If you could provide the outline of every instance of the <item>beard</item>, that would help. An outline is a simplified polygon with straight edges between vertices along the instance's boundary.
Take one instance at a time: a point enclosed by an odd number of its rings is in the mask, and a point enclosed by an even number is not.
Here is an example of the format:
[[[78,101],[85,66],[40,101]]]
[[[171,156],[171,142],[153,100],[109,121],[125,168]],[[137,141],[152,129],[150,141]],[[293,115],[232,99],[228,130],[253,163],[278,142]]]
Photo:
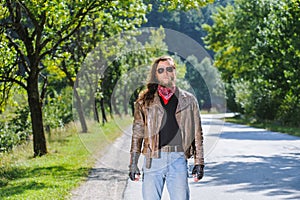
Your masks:
[[[158,83],[162,86],[165,87],[169,87],[170,88],[175,86],[176,79],[174,78],[176,77],[170,77],[167,79],[162,80]]]

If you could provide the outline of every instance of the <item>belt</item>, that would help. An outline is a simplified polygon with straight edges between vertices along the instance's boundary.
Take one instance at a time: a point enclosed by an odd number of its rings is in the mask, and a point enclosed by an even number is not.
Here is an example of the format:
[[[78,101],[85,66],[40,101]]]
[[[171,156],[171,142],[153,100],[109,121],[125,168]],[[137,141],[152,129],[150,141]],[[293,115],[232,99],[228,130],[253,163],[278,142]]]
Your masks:
[[[162,147],[161,147],[160,151],[163,152],[184,152],[183,148],[181,148],[183,147],[179,145],[175,146],[171,146],[167,145]]]

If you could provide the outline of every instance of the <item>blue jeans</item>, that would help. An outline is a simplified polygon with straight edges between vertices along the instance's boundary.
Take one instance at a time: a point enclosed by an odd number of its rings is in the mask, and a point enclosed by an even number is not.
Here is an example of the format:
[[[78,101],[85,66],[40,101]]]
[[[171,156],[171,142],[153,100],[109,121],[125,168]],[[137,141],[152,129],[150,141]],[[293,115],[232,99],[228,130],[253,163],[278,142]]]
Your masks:
[[[167,189],[171,200],[189,200],[189,192],[188,179],[187,160],[186,160],[183,152],[160,152],[160,158],[152,159],[151,168],[147,169],[145,166],[146,160],[144,160],[143,171],[143,182],[142,186],[143,200],[160,200],[162,196],[164,185],[166,182]]]

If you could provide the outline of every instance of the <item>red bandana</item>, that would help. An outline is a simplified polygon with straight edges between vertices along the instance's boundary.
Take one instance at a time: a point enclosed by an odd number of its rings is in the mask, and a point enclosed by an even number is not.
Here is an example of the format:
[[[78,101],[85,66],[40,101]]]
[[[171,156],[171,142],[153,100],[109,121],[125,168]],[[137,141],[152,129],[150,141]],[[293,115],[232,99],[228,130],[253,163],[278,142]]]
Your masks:
[[[162,99],[165,105],[166,105],[174,93],[175,93],[176,88],[174,85],[172,88],[164,87],[160,85],[158,85],[158,93],[161,98],[162,96]]]

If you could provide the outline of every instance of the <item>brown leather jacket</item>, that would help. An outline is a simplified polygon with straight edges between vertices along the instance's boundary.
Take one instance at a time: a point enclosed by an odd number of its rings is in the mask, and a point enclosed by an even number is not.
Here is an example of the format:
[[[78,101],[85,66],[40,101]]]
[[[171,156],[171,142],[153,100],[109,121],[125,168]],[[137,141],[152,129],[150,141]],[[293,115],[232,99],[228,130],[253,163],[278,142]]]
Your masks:
[[[158,155],[159,135],[159,131],[164,113],[164,109],[161,104],[158,94],[156,93],[153,101],[149,106],[143,105],[141,101],[135,103],[134,115],[133,130],[130,153],[142,153],[148,158],[158,158],[159,154]],[[194,155],[194,165],[200,164],[204,166],[203,147],[203,136],[200,117],[200,113],[197,100],[193,95],[185,91],[178,88],[178,105],[176,111],[176,117],[179,127],[181,131],[182,139],[182,146],[184,150],[186,159]]]

